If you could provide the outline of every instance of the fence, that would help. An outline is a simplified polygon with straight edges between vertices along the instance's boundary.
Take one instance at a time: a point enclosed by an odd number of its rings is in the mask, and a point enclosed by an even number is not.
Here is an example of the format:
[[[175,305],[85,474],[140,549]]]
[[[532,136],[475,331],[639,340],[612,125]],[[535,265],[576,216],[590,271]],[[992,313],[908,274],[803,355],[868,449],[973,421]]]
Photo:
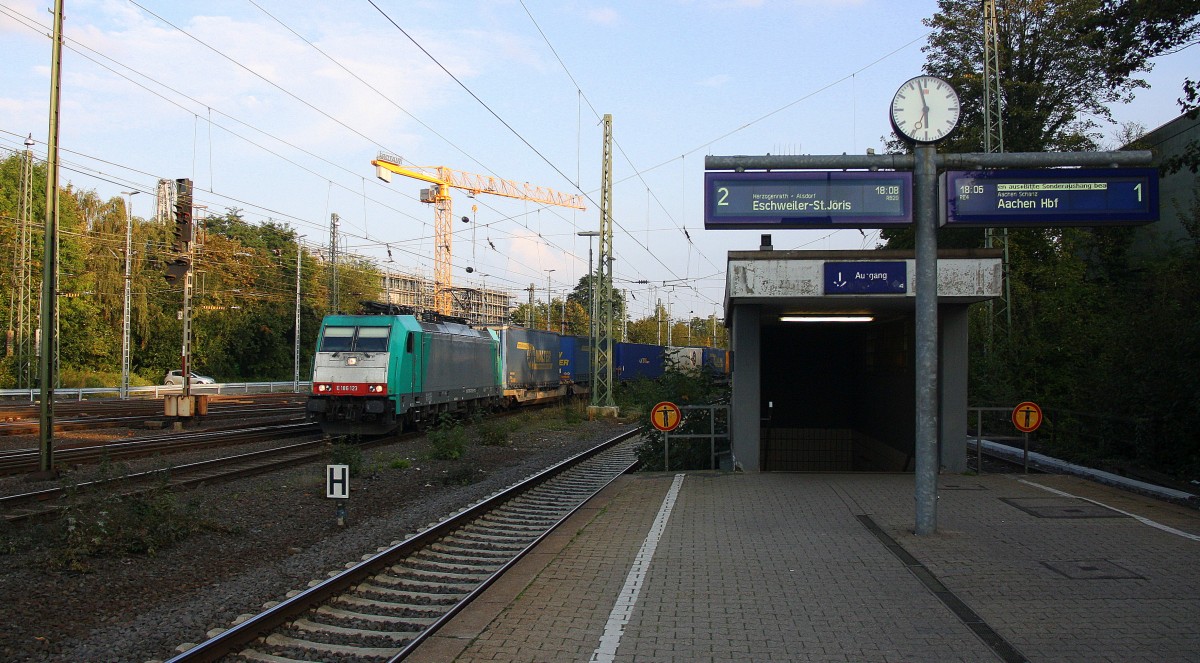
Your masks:
[[[1040,428],[1027,436],[1018,432],[1011,420],[1012,407],[969,407],[968,412],[975,431],[974,436],[978,467],[982,467],[982,439],[997,442],[1014,441],[1022,438],[1023,464],[1027,472],[1031,438],[1036,446],[1043,442],[1057,454],[1069,456],[1066,460],[1087,462],[1099,459],[1118,458],[1152,463],[1159,460],[1156,442],[1157,423],[1153,420],[1076,411],[1062,408],[1043,407],[1043,422]]]
[[[190,385],[190,391],[194,394],[285,393],[291,392],[306,394],[311,390],[311,382],[299,382],[298,390],[295,381],[285,382],[255,382]],[[115,398],[120,398],[120,387],[100,387],[98,388],[54,388],[54,399],[58,401]],[[129,387],[128,392],[129,398],[159,399],[166,394],[177,394],[182,392],[182,386],[153,385],[144,387]],[[38,401],[40,397],[40,389],[0,389],[0,399]]]
[[[696,457],[694,446],[696,440],[708,440],[708,469],[715,469],[721,465],[720,459],[723,455],[731,457],[729,407],[725,405],[695,405],[680,407],[681,421],[675,431],[664,433],[663,451],[664,455],[664,471],[670,471],[671,442],[688,441],[686,449],[680,449],[683,445],[677,445],[677,449],[683,451],[676,456],[685,456],[685,463],[689,457]]]

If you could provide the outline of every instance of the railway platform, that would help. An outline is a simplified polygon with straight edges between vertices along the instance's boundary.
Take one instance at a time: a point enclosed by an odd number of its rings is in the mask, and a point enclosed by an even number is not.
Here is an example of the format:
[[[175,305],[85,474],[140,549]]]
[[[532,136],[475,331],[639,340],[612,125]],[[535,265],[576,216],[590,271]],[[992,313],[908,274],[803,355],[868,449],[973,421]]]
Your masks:
[[[693,472],[626,475],[603,491],[409,657],[417,661],[759,661],[938,662],[948,661],[1162,662],[1200,661],[1200,512],[1070,476],[1009,474],[939,477],[936,534],[914,536],[914,476],[896,474],[756,474]]]

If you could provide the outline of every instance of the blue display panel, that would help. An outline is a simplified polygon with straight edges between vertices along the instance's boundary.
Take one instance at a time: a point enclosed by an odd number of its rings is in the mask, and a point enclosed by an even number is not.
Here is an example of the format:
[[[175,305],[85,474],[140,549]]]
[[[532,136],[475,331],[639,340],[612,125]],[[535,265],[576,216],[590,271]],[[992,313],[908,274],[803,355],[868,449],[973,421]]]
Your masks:
[[[910,224],[912,220],[912,173],[906,172],[787,171],[783,172],[705,172],[705,229],[878,228]]]
[[[824,262],[824,293],[828,295],[849,294],[903,294],[907,292],[907,265],[906,261],[866,262]]]
[[[949,171],[941,175],[942,193],[942,224],[963,227],[1076,226],[1135,225],[1157,221],[1159,216],[1158,174],[1156,169],[1049,169],[1027,170]]]

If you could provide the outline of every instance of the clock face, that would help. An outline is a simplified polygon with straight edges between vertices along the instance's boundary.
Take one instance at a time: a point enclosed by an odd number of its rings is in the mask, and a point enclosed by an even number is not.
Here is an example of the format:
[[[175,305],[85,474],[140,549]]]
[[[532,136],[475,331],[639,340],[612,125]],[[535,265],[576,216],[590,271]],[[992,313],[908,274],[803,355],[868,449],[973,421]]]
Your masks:
[[[924,75],[910,79],[903,84],[896,93],[892,102],[890,113],[892,124],[897,133],[913,142],[930,143],[939,141],[949,134],[957,125],[960,113],[958,94],[951,85],[941,78]]]

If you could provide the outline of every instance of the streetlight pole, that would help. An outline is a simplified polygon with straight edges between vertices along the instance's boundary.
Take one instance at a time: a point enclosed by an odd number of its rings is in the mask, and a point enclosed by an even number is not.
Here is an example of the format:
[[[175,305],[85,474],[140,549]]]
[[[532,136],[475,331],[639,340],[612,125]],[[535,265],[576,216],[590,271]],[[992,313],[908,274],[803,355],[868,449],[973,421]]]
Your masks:
[[[662,319],[661,300],[655,298],[655,313],[657,333],[656,340],[656,344],[662,346]]]
[[[295,320],[294,343],[294,370],[293,391],[299,393],[300,351],[301,298],[301,270],[302,264],[301,260],[302,252],[301,240],[303,236],[298,235],[296,239],[296,247],[297,251],[296,262]],[[390,288],[388,296],[390,302]]]
[[[589,248],[589,270],[588,274],[589,294],[589,347],[590,367],[589,378],[594,378],[596,367],[596,291],[595,274],[593,268],[592,238],[600,236],[600,231],[580,231],[576,235],[588,238]]]
[[[132,217],[131,201],[132,195],[137,195],[140,191],[123,191],[120,193],[127,196],[126,209],[127,215],[125,245],[124,284],[123,313],[122,362],[122,380],[120,392],[120,399],[128,399],[131,363],[130,340],[130,333],[131,329],[130,318],[131,270],[131,251]]]
[[[547,273],[547,313],[546,330],[551,331],[551,315],[552,311],[551,304],[551,297],[550,286],[551,282],[550,277],[550,273],[556,271],[555,269],[544,269]]]
[[[575,234],[588,238],[588,356],[592,364],[589,369],[588,376],[593,381],[596,373],[596,275],[592,265],[592,238],[600,236],[600,231],[583,231]]]
[[[480,304],[480,312],[475,323],[480,326],[486,326],[491,323],[489,321],[488,294],[486,283],[486,278],[490,275],[481,273],[479,275],[481,279]]]
[[[668,303],[666,311],[667,339],[667,346],[671,346],[672,342],[671,302],[671,298],[673,293],[673,287],[668,290]]]

